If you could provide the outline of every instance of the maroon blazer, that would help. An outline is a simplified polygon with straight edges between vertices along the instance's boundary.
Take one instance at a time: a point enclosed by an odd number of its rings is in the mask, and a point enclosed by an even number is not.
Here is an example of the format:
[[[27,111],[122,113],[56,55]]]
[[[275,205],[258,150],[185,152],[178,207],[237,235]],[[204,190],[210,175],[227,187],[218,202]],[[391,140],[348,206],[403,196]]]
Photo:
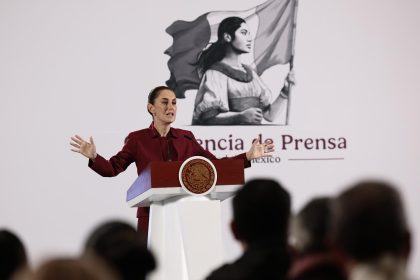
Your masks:
[[[212,160],[218,159],[212,153],[204,149],[196,140],[192,132],[171,127],[167,137],[160,137],[152,123],[150,127],[130,133],[126,138],[122,150],[108,160],[98,154],[95,161],[89,160],[89,167],[102,176],[107,177],[113,177],[124,171],[131,163],[135,162],[138,175],[147,167],[150,162],[157,161],[164,161],[168,160],[168,151],[171,155],[171,160],[183,161],[192,156],[202,156]],[[251,162],[247,160],[245,152],[231,158],[239,159],[243,159],[245,168],[251,166]],[[148,217],[148,209],[138,208],[137,217]],[[172,144],[168,145],[168,140]]]

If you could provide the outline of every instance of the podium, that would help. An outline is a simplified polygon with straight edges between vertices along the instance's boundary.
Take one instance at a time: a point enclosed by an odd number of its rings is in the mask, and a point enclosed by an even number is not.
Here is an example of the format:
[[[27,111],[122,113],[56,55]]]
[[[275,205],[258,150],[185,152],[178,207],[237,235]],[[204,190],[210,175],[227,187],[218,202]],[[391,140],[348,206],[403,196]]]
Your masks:
[[[233,196],[236,191],[244,182],[244,165],[243,160],[224,159],[212,161],[217,173],[216,185],[211,192],[205,195],[191,195],[182,187],[179,178],[179,171],[183,162],[178,161],[172,162],[152,162],[138,177],[127,192],[127,202],[130,207],[143,207],[150,206],[149,228],[148,235],[148,246],[156,257],[158,265],[157,270],[150,275],[149,280],[163,280],[170,279],[189,280],[204,279],[210,272],[224,263],[224,249],[222,237],[222,224],[221,201]]]

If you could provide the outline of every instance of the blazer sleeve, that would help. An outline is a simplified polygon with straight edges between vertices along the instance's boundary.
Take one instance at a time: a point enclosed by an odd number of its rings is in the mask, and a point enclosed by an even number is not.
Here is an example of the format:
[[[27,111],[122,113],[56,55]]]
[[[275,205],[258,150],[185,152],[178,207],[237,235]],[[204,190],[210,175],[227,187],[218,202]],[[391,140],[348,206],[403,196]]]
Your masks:
[[[104,177],[113,177],[126,170],[131,163],[135,161],[135,158],[137,146],[137,142],[134,136],[130,133],[125,139],[125,143],[122,149],[115,155],[108,160],[107,160],[98,154],[94,161],[89,160],[88,166],[93,170],[100,175]]]

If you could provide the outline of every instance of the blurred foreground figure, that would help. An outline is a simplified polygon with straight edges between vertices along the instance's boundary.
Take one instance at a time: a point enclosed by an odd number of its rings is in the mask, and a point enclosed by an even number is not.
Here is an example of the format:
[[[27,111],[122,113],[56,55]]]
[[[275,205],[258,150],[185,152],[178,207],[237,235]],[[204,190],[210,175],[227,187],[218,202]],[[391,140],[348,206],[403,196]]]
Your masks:
[[[57,258],[46,261],[38,268],[30,279],[33,280],[120,280],[112,270],[108,269],[104,263],[96,258],[90,257],[88,258],[82,258],[78,259],[74,258]]]
[[[410,250],[410,235],[403,207],[403,203],[397,190],[388,183],[372,181],[367,181],[358,184],[346,190],[339,195],[334,203],[333,214],[333,234],[337,248],[346,261],[349,280],[394,280],[407,279],[406,272],[406,264]]]
[[[276,280],[286,279],[287,273],[290,266],[290,260],[287,242],[287,237],[291,203],[289,193],[279,185],[276,181],[267,179],[258,179],[247,182],[237,193],[233,200],[233,220],[231,224],[231,228],[234,236],[243,246],[244,252],[242,256],[233,263],[224,265],[212,273],[207,279],[212,280],[219,280],[224,279],[234,280],[239,279],[243,280],[254,279],[278,279]]]
[[[296,257],[293,263],[292,269],[289,273],[289,279],[294,280],[346,280],[344,268],[338,258],[333,255],[330,242],[331,214],[331,206],[332,200],[327,197],[319,197],[311,200],[303,207],[293,219],[291,225],[291,237],[293,240],[293,247],[296,253]]]
[[[26,251],[24,246],[22,242],[19,237],[12,232],[5,229],[1,229],[0,232],[0,280],[19,279],[24,276],[24,274],[28,272],[28,261]]]
[[[134,227],[124,222],[118,221],[110,221],[100,225],[91,233],[86,242],[85,247],[85,253],[88,255],[93,253],[101,258],[111,267],[117,272],[122,280],[138,280],[145,279],[147,274],[153,270],[156,266],[155,260],[152,254],[147,248],[145,240]]]

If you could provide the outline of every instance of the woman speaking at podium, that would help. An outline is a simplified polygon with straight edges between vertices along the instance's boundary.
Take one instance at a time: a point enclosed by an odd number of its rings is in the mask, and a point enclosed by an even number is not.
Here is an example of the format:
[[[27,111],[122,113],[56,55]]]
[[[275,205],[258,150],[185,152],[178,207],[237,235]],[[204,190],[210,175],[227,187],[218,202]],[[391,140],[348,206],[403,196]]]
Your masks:
[[[131,163],[135,162],[138,175],[147,167],[150,162],[157,161],[183,161],[192,156],[202,156],[212,160],[217,159],[212,153],[204,149],[196,140],[192,132],[187,130],[179,129],[170,126],[176,120],[177,106],[175,93],[169,88],[165,86],[160,86],[155,88],[149,93],[148,98],[147,110],[152,115],[153,119],[151,125],[147,128],[132,132],[126,137],[124,146],[118,153],[107,160],[97,153],[95,144],[91,136],[88,142],[78,135],[71,137],[71,141],[72,151],[82,154],[89,159],[88,166],[101,176],[108,177],[113,177],[124,171]],[[270,156],[274,149],[274,145],[270,144],[260,143],[255,139],[250,149],[245,153],[232,157],[234,159],[243,159],[245,168],[250,166],[250,160],[266,156]],[[147,234],[149,218],[149,207],[138,208],[137,216],[138,220],[138,229]]]

